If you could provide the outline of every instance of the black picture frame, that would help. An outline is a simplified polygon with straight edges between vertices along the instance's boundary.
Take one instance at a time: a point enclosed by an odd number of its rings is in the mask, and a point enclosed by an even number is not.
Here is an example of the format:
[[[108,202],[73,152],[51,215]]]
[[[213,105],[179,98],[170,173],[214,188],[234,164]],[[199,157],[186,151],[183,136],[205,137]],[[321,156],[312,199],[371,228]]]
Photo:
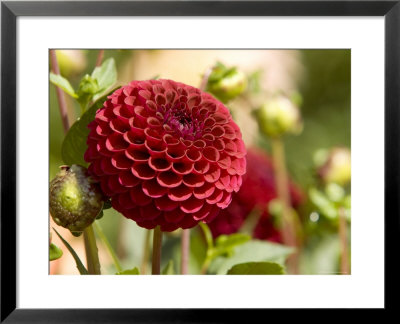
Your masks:
[[[1,3],[1,322],[12,323],[134,323],[162,322],[185,323],[200,323],[235,322],[240,320],[242,314],[251,312],[251,318],[260,318],[266,316],[267,309],[250,310],[238,309],[216,309],[212,310],[178,309],[16,309],[16,237],[16,203],[16,165],[17,161],[16,150],[16,80],[16,40],[17,35],[16,20],[19,16],[384,16],[385,24],[385,187],[385,310],[393,310],[397,307],[396,294],[399,281],[394,262],[398,255],[398,237],[400,233],[399,202],[399,167],[400,143],[399,138],[400,116],[400,0],[393,1],[121,1],[61,1],[5,1]]]

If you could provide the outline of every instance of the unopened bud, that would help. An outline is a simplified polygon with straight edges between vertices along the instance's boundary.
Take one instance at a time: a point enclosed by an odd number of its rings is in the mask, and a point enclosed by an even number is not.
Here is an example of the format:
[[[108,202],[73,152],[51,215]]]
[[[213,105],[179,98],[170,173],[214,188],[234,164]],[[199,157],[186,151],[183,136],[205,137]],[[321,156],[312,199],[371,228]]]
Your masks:
[[[350,182],[351,178],[351,151],[347,148],[335,148],[330,151],[324,164],[318,169],[318,173],[321,178],[327,183],[333,182],[341,185],[345,185]]]
[[[299,134],[302,130],[303,127],[299,108],[291,101],[285,97],[280,96],[272,99],[263,104],[257,113],[260,129],[266,135],[270,137],[278,137],[288,133]]]
[[[74,235],[78,235],[88,226],[92,224],[98,214],[102,211],[104,200],[103,195],[98,185],[87,174],[86,168],[78,165],[73,165],[70,167],[64,166],[54,179],[50,182],[50,213],[55,223],[70,230]]]
[[[218,62],[212,70],[208,79],[206,90],[211,93],[220,100],[225,103],[235,98],[245,91],[248,83],[246,75],[241,71],[237,70],[237,68],[229,68],[229,69],[222,64]]]

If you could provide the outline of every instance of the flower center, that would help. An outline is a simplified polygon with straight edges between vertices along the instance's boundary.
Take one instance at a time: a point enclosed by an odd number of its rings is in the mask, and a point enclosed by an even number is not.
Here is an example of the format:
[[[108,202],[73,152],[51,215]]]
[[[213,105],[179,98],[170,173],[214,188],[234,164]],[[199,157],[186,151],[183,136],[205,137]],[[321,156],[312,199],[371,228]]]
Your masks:
[[[191,114],[191,113],[185,104],[180,104],[168,109],[164,115],[164,123],[170,126],[176,133],[176,135],[188,140],[193,140],[201,137],[202,124],[200,120]]]

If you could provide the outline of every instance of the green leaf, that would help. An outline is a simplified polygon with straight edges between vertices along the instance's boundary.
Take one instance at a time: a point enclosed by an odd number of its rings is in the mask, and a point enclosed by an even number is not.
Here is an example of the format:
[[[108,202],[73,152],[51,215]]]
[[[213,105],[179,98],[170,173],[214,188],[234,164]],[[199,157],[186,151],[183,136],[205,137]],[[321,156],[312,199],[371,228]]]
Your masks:
[[[60,75],[55,74],[51,72],[50,73],[50,82],[62,89],[65,92],[74,98],[78,98],[78,96],[71,85],[68,80]]]
[[[336,219],[338,215],[337,210],[335,204],[331,201],[321,192],[315,188],[310,188],[309,193],[309,197],[312,202],[319,210],[323,215],[330,219]]]
[[[229,257],[219,256],[213,260],[208,270],[209,273],[224,274],[232,267],[237,264],[252,262],[261,262],[265,261],[272,262],[276,262],[283,265],[287,256],[294,252],[294,248],[266,241],[256,240],[252,240],[234,248],[233,254]]]
[[[76,263],[77,268],[81,275],[87,275],[89,274],[87,270],[84,266],[76,252],[74,250],[66,240],[53,228],[53,229],[66,247],[69,251],[73,257]]]
[[[240,233],[234,233],[236,234],[225,235],[221,235],[217,238],[215,242],[215,246],[212,250],[212,258],[222,255],[227,254],[231,254],[236,246],[243,244],[251,239],[252,238],[248,235]]]
[[[229,275],[279,275],[284,274],[284,269],[280,264],[271,262],[250,262],[235,265],[226,273]]]
[[[87,148],[86,141],[89,134],[89,130],[86,126],[92,121],[93,121],[97,110],[101,108],[106,100],[108,95],[115,91],[118,88],[116,88],[98,100],[83,114],[81,118],[76,121],[71,127],[68,132],[62,144],[61,152],[64,163],[68,165],[76,164],[87,167],[87,164],[83,157],[85,152]]]
[[[49,260],[51,261],[59,259],[63,255],[63,251],[55,245],[51,243],[50,245],[49,252]]]
[[[116,273],[116,275],[139,275],[139,270],[136,266],[135,268],[127,270],[126,270]]]
[[[101,91],[105,91],[115,83],[117,79],[117,71],[115,62],[114,58],[110,58],[106,60],[105,60],[100,67],[96,67],[92,73],[92,78],[96,79],[99,87],[99,92]]]
[[[169,260],[169,261],[162,271],[161,274],[164,275],[174,275],[175,273],[173,260]]]

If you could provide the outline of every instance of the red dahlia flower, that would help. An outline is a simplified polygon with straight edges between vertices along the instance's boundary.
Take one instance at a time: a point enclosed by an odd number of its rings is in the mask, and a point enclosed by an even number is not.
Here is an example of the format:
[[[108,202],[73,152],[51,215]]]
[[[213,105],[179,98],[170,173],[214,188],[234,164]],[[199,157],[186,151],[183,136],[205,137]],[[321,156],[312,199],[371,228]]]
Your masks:
[[[99,180],[104,194],[111,199],[112,206],[126,217],[136,221],[138,225],[150,229],[160,225],[162,231],[172,231],[178,228],[190,228],[196,225],[199,221],[208,222],[215,218],[221,208],[225,208],[230,204],[232,193],[238,191],[242,183],[242,176],[246,171],[245,149],[239,127],[234,123],[228,109],[220,102],[210,95],[190,86],[169,80],[133,81],[128,85],[116,90],[96,113],[95,120],[89,124],[90,132],[87,140],[88,148],[85,154],[85,160],[90,163],[89,172]]]
[[[259,239],[267,239],[272,241],[281,242],[280,234],[274,225],[272,218],[268,213],[267,206],[269,202],[277,197],[274,173],[272,162],[267,154],[260,150],[252,149],[247,151],[247,172],[243,179],[243,183],[240,191],[234,194],[232,198],[232,202],[228,208],[222,211],[218,217],[209,224],[211,230],[214,237],[224,234],[229,234],[237,232],[243,224],[245,220],[256,207],[261,213],[259,220],[254,229],[253,236]],[[302,200],[302,195],[299,189],[292,183],[289,184],[292,205],[296,206],[300,204]]]

